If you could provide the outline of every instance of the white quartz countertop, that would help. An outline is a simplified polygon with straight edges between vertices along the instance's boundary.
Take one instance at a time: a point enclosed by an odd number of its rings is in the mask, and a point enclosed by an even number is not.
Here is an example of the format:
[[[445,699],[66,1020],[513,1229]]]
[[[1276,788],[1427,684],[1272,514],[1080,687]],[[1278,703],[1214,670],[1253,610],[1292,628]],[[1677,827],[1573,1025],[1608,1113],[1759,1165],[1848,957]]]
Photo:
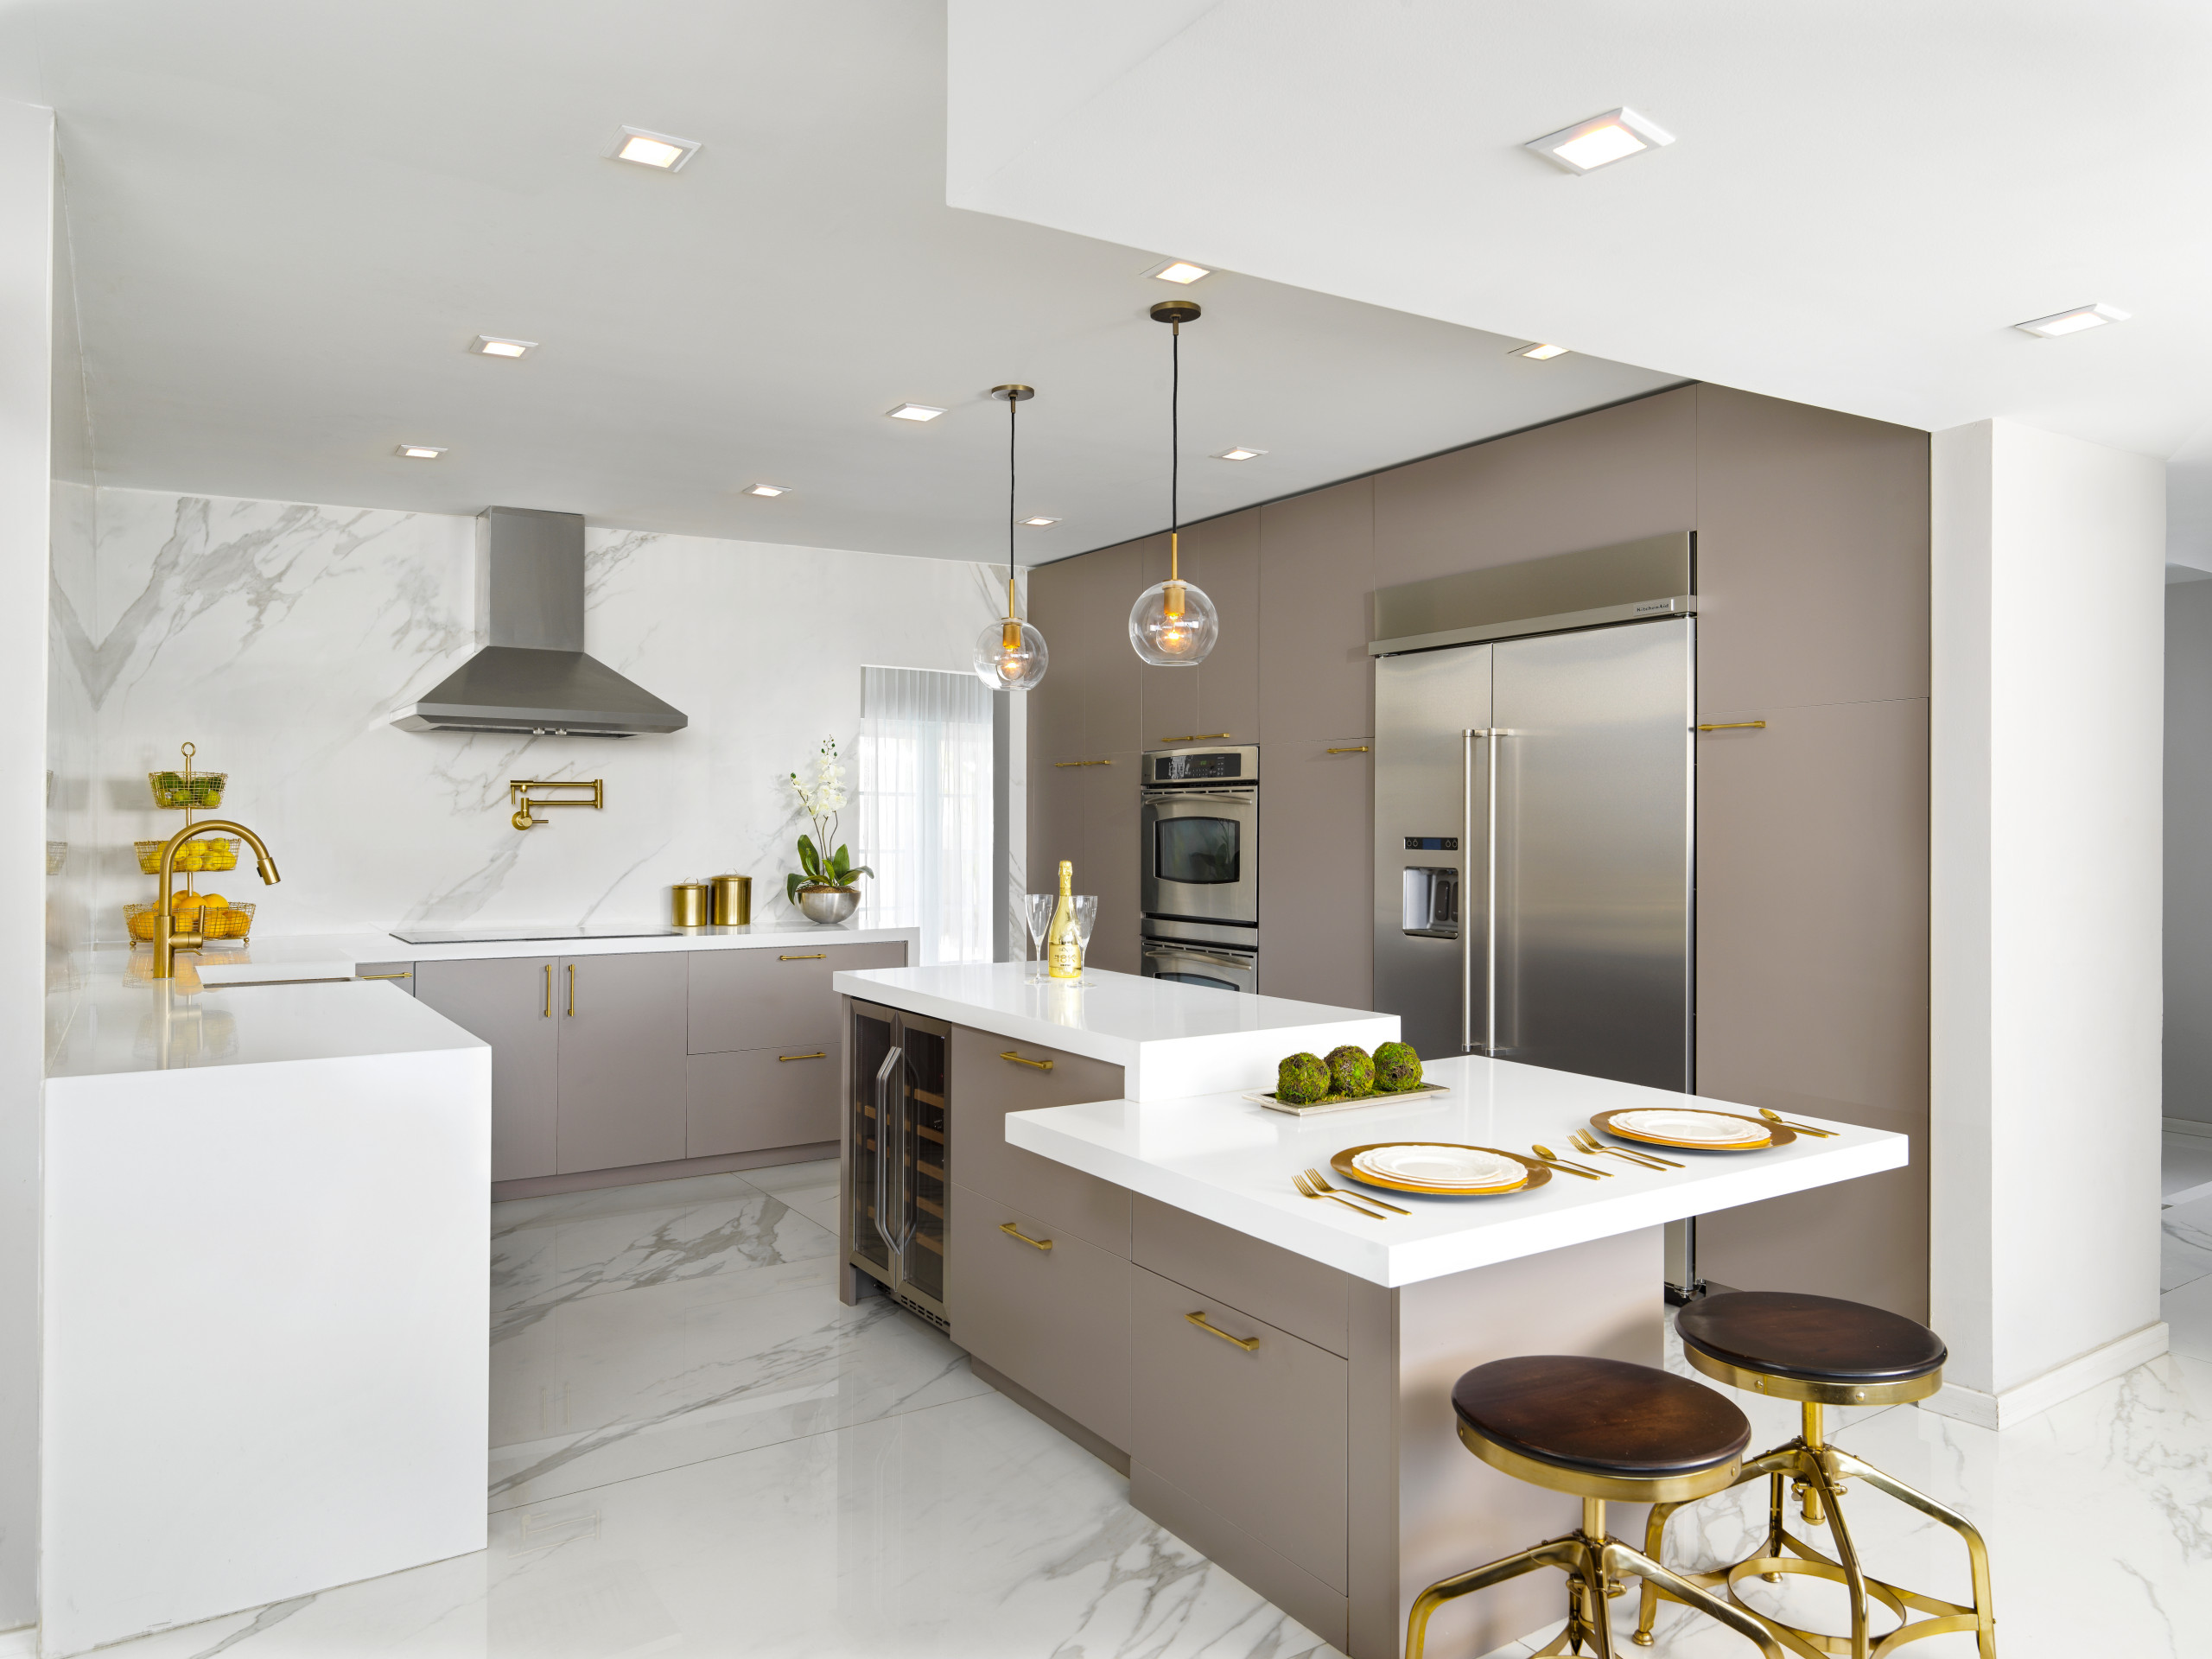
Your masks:
[[[912,928],[860,928],[850,925],[757,924],[741,927],[711,927],[672,933],[626,934],[611,931],[580,938],[551,932],[538,938],[408,944],[391,934],[360,933],[256,937],[248,947],[234,951],[213,949],[195,953],[195,970],[202,985],[264,983],[279,980],[351,977],[360,964],[679,951],[788,948],[795,942],[831,945],[906,941],[911,958],[918,948],[918,931]]]
[[[86,951],[74,959],[67,984],[48,994],[48,1076],[50,1080],[222,1066],[240,1066],[483,1047],[481,1041],[396,987],[356,982],[247,985],[226,988],[195,988],[192,980],[154,981],[136,971],[151,955],[118,948]]]
[[[1135,1101],[1177,1099],[1224,1090],[1271,1086],[1281,1059],[1299,1051],[1323,1053],[1344,1042],[1370,1048],[1399,1037],[1398,1016],[1211,988],[1091,969],[1081,984],[1029,983],[1027,964],[1004,963],[840,971],[833,978],[835,990],[864,1001],[1058,1049],[1123,1067],[1125,1095]]]
[[[1156,1103],[1122,1099],[1007,1115],[1005,1133],[1011,1144],[1381,1285],[1396,1287],[1890,1169],[1909,1161],[1905,1136],[1795,1115],[1793,1119],[1837,1131],[1834,1140],[1800,1135],[1793,1145],[1755,1153],[1708,1153],[1653,1147],[1685,1167],[1647,1172],[1613,1158],[1581,1156],[1567,1139],[1595,1113],[1623,1108],[1703,1105],[1727,1111],[1727,1103],[1537,1067],[1468,1057],[1427,1063],[1425,1077],[1453,1091],[1426,1102],[1372,1106],[1298,1119],[1226,1093]],[[1375,1195],[1414,1213],[1375,1222],[1332,1200],[1308,1200],[1294,1191],[1292,1175],[1310,1166],[1351,1193],[1364,1190],[1330,1169],[1329,1158],[1345,1147],[1395,1141],[1430,1141],[1479,1146],[1525,1155],[1540,1141],[1567,1160],[1618,1171],[1599,1181],[1555,1172],[1543,1186],[1498,1197],[1443,1198],[1376,1190]]]

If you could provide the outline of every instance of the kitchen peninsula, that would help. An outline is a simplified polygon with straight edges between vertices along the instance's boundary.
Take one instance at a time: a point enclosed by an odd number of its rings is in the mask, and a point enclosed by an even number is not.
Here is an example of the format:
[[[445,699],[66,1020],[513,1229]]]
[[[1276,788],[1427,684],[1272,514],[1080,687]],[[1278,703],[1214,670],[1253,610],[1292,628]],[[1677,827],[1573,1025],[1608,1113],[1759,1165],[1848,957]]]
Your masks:
[[[1129,1476],[1131,1502],[1357,1659],[1397,1655],[1410,1599],[1432,1580],[1572,1529],[1574,1500],[1510,1480],[1459,1446],[1448,1390],[1466,1369],[1508,1355],[1563,1351],[1659,1363],[1663,1331],[1661,1229],[1666,1222],[1902,1166],[1905,1137],[1839,1123],[1760,1153],[1670,1153],[1682,1168],[1562,1177],[1497,1198],[1441,1199],[1394,1192],[1386,1221],[1298,1194],[1292,1178],[1346,1147],[1396,1139],[1561,1149],[1595,1112],[1681,1103],[1670,1092],[1484,1058],[1446,1058],[1427,1067],[1448,1094],[1299,1118],[1252,1103],[1284,1053],[1394,1039],[1395,1017],[1089,971],[1089,988],[1028,985],[1021,965],[841,972],[834,983],[849,1001],[849,1053],[887,1057],[849,1072],[842,1229],[849,1298],[881,1285],[948,1329],[980,1376]],[[1432,1650],[1486,1652],[1557,1617],[1557,1584],[1531,1578],[1452,1605],[1432,1627]],[[882,1169],[872,1156],[874,1123],[892,1124],[912,1173]],[[888,1248],[875,1223],[880,1204],[906,1246]]]

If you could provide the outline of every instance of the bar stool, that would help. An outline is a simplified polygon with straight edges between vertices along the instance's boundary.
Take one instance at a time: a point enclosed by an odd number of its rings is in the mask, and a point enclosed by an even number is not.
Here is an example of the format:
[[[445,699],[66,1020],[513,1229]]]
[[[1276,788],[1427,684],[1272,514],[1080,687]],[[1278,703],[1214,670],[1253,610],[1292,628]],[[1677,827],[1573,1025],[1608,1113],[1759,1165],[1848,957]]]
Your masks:
[[[1783,1659],[1783,1651],[1756,1618],[1606,1534],[1606,1502],[1680,1504],[1734,1484],[1751,1427],[1741,1411],[1713,1390],[1652,1368],[1605,1358],[1535,1355],[1492,1362],[1462,1375],[1452,1392],[1459,1439],[1478,1458],[1517,1479],[1583,1499],[1580,1530],[1431,1585],[1418,1595],[1409,1613],[1406,1659],[1422,1659],[1427,1625],[1436,1607],[1448,1601],[1549,1566],[1569,1577],[1567,1627],[1536,1657],[1581,1651],[1586,1640],[1600,1659],[1612,1659],[1614,1649],[1605,1609],[1607,1595],[1621,1593],[1618,1573],[1633,1573],[1742,1634],[1770,1659]]]
[[[1802,1433],[1787,1444],[1742,1465],[1730,1486],[1766,1478],[1770,1483],[1767,1535],[1759,1553],[1720,1572],[1681,1575],[1707,1589],[1720,1589],[1794,1650],[1812,1659],[1889,1656],[1904,1643],[1948,1631],[1975,1631],[1980,1659],[1995,1659],[1994,1625],[1987,1549],[1978,1530],[1965,1517],[1824,1440],[1824,1405],[1885,1405],[1923,1399],[1939,1389],[1948,1350],[1936,1332],[1911,1319],[1852,1301],[1793,1293],[1727,1292],[1683,1306],[1675,1321],[1689,1363],[1705,1375],[1745,1390],[1802,1402]],[[1968,1551],[1973,1605],[1961,1605],[1870,1578],[1861,1567],[1840,1504],[1847,1476],[1861,1480],[1959,1533]],[[1843,1637],[1796,1629],[1745,1606],[1736,1587],[1751,1575],[1776,1583],[1789,1573],[1845,1584],[1850,1596],[1851,1632]],[[1826,1554],[1785,1529],[1783,1482],[1790,1478],[1808,1525],[1829,1525],[1835,1555]],[[1658,1598],[1675,1594],[1664,1580],[1646,1578],[1635,1643],[1649,1646]],[[1685,1500],[1655,1504],[1647,1524],[1646,1551],[1659,1558],[1666,1521]],[[1875,1642],[1868,1631],[1870,1599],[1890,1609],[1899,1626]]]

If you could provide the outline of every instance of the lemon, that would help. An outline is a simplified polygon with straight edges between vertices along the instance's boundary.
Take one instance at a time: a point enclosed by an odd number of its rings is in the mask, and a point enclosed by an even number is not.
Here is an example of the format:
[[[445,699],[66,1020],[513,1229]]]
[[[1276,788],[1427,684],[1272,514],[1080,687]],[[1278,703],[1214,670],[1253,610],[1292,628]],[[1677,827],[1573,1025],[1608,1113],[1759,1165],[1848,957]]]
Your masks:
[[[211,908],[219,908],[226,907],[228,902],[226,897],[219,893],[211,892],[199,897],[200,902]]]

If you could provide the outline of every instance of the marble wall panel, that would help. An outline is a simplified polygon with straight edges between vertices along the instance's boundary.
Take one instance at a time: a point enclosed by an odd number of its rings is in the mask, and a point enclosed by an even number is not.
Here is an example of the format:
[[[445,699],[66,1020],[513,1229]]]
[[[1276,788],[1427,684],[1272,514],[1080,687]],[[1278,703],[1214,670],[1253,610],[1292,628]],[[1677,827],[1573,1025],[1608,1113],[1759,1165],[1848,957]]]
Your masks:
[[[179,744],[194,741],[199,767],[231,774],[222,810],[261,833],[283,867],[283,884],[264,889],[245,865],[211,884],[261,906],[256,931],[292,933],[518,922],[622,923],[666,919],[668,884],[728,871],[753,874],[756,920],[785,914],[781,879],[800,820],[779,779],[805,760],[824,733],[856,741],[862,664],[965,671],[975,635],[1004,601],[988,567],[908,557],[599,529],[588,531],[587,649],[690,715],[681,734],[622,740],[402,733],[389,720],[474,652],[473,518],[103,488],[98,493],[98,556],[88,593],[56,594],[56,639],[95,715],[97,879],[91,899],[100,938],[121,938],[122,903],[149,894],[130,843],[175,831],[178,816],[152,810],[145,772],[176,766]],[[527,834],[510,827],[506,785],[515,778],[606,779],[606,810],[563,810]]]

